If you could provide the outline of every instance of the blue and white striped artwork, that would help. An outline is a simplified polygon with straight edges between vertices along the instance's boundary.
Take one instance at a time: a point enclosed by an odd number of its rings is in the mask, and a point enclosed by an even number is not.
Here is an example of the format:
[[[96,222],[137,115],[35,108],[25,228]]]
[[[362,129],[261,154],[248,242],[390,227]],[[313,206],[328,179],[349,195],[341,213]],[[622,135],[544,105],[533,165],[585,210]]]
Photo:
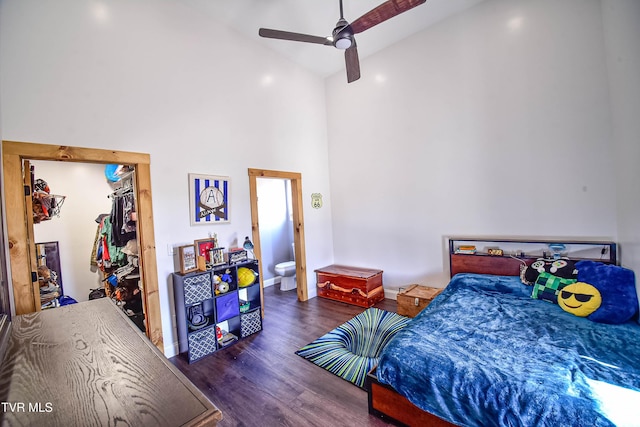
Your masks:
[[[229,177],[204,175],[189,174],[190,208],[191,225],[206,224],[229,223]]]

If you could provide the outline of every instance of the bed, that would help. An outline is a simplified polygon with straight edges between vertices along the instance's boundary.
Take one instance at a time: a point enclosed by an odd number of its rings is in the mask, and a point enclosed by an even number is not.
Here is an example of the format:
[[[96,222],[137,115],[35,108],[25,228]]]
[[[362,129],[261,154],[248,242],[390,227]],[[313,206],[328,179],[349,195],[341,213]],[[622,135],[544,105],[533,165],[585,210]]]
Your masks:
[[[630,320],[616,324],[607,324],[576,316],[562,309],[559,305],[532,298],[532,286],[523,284],[519,275],[501,275],[464,273],[465,268],[452,258],[451,270],[457,273],[443,292],[390,342],[381,355],[377,369],[368,376],[369,408],[372,414],[388,417],[407,425],[512,426],[587,426],[640,425],[640,341],[640,326],[637,322],[637,314]],[[475,257],[474,261],[483,264],[483,273],[491,272],[493,263],[505,263],[504,257]]]

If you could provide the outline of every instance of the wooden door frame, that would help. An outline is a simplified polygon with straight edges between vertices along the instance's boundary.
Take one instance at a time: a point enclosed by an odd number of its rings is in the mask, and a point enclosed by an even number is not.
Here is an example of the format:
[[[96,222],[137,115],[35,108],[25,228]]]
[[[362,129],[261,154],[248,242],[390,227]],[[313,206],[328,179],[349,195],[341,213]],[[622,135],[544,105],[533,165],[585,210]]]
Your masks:
[[[291,182],[291,189],[293,222],[294,226],[293,231],[295,253],[296,267],[297,296],[299,301],[308,301],[308,295],[306,270],[306,257],[304,233],[304,227],[302,193],[302,178],[300,173],[278,171],[248,168],[250,196],[252,229],[252,236],[254,247],[254,253],[259,262],[260,276],[260,286],[261,300],[263,300],[264,291],[259,227],[258,214],[257,178],[266,178],[289,179]],[[263,306],[263,315],[264,317],[264,303]]]
[[[138,221],[138,234],[140,273],[143,285],[147,335],[151,341],[160,351],[164,352],[157,272],[157,267],[153,221],[149,154],[76,147],[50,145],[35,143],[8,141],[2,141],[2,156],[6,207],[7,236],[11,269],[11,280],[14,298],[15,311],[17,315],[40,311],[40,300],[38,284],[31,281],[30,251],[27,239],[27,225],[25,219],[25,202],[22,165],[23,160],[35,160],[113,164],[126,164],[135,167],[135,186]]]

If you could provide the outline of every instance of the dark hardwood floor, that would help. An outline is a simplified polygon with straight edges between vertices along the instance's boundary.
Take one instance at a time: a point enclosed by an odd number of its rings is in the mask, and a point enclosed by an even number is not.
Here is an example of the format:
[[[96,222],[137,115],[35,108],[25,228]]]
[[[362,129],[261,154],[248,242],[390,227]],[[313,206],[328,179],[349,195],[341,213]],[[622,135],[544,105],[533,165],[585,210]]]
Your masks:
[[[314,298],[306,302],[298,302],[295,291],[282,292],[277,285],[265,289],[265,316],[263,324],[263,331],[190,365],[182,354],[170,359],[222,412],[224,417],[219,426],[385,426],[386,422],[368,414],[367,392],[296,355],[295,351],[363,311],[364,308],[320,298]],[[395,300],[384,300],[375,307],[395,312],[397,307]]]

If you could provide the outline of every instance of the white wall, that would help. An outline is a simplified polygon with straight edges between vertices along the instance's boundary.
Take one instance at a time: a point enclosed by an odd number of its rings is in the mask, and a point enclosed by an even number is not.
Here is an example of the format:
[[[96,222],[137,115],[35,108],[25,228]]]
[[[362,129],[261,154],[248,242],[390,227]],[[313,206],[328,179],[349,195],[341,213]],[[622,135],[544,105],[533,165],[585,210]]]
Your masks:
[[[101,278],[97,268],[90,263],[98,223],[94,220],[102,213],[110,214],[112,202],[107,196],[113,191],[105,177],[103,165],[67,162],[31,161],[35,168],[35,177],[43,179],[49,184],[51,194],[67,196],[60,210],[60,215],[34,225],[35,243],[55,241],[59,242],[61,269],[60,273],[62,277],[64,294],[73,298],[79,302],[88,300],[89,289],[102,288]]]
[[[320,192],[330,201],[324,85],[321,79],[177,2],[115,0],[107,2],[72,0],[45,2],[34,0],[3,0],[0,4],[0,94],[1,123],[3,139],[150,153],[155,235],[165,351],[169,357],[177,352],[171,275],[175,267],[176,257],[168,255],[168,246],[185,245],[216,231],[224,247],[251,233],[247,167],[298,172],[302,173],[304,208],[310,207],[310,193]],[[189,227],[188,173],[227,175],[231,180],[231,224]],[[322,210],[304,209],[309,295],[315,296],[313,269],[333,262],[330,202]]]
[[[616,201],[608,86],[600,3],[596,0],[487,0],[361,62],[362,80],[345,86],[343,74],[326,80],[335,257],[336,262],[384,269],[385,287],[395,287],[418,282],[443,285],[448,279],[442,237],[449,235],[616,237]]]
[[[640,180],[640,119],[640,54],[638,43],[640,36],[640,3],[636,0],[602,0],[602,8],[611,100],[611,113],[613,128],[613,140],[616,151],[616,171],[617,201],[618,235],[621,246],[622,264],[636,272],[636,284],[640,296],[640,222],[638,214],[640,210],[640,192],[637,187]]]

